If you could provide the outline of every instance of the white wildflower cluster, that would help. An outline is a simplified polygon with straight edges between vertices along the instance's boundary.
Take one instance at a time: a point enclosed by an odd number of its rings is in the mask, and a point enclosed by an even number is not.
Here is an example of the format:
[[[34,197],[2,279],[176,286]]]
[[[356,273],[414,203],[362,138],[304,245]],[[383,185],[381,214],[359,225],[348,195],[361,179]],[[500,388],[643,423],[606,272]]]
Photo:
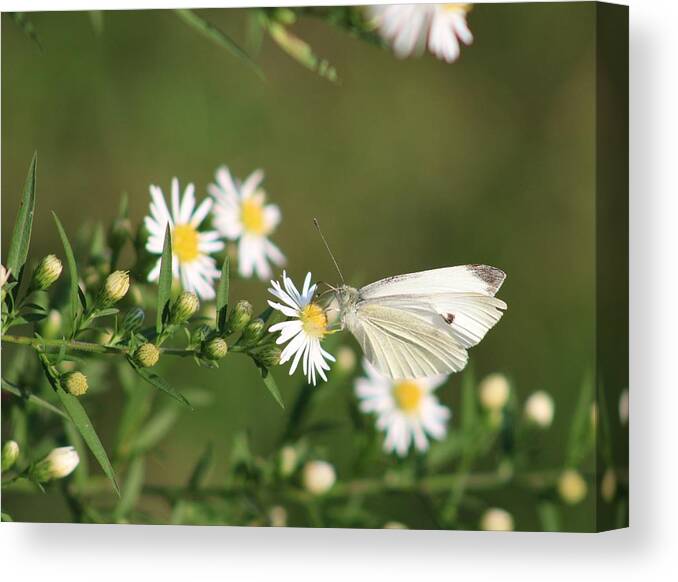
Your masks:
[[[223,166],[216,171],[215,183],[208,185],[209,197],[197,204],[194,184],[188,184],[182,192],[177,178],[172,179],[169,206],[161,187],[150,185],[150,214],[144,219],[149,236],[146,246],[147,252],[160,256],[148,276],[148,281],[157,281],[159,277],[165,232],[169,226],[172,244],[172,267],[174,277],[180,281],[183,289],[196,294],[200,299],[209,300],[215,297],[215,283],[220,274],[213,254],[224,250],[226,240],[237,243],[238,271],[241,276],[248,278],[255,276],[263,280],[269,278],[272,274],[270,263],[280,266],[285,263],[285,255],[268,239],[281,220],[280,209],[275,205],[265,203],[267,193],[260,187],[264,177],[262,170],[257,170],[242,182],[232,177],[227,167]],[[200,229],[204,222],[211,215],[212,229]]]

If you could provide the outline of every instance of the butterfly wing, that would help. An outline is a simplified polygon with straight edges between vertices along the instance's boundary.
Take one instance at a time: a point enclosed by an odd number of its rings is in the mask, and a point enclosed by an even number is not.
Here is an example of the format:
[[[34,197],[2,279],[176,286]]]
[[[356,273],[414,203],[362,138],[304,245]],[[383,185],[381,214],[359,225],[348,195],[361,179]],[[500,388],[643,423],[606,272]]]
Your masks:
[[[361,288],[359,293],[361,300],[379,302],[387,301],[392,305],[398,304],[406,306],[416,302],[423,302],[431,306],[444,320],[459,343],[466,349],[480,342],[489,330],[498,322],[507,306],[505,302],[494,297],[506,278],[505,272],[490,266],[476,264],[430,270],[386,278]]]
[[[431,306],[420,302],[410,302],[407,306],[389,301],[362,301],[357,306],[354,317],[347,321],[347,326],[356,338],[368,360],[383,374],[394,379],[417,378],[460,371],[465,367],[468,358],[466,350],[454,336],[447,325]]]

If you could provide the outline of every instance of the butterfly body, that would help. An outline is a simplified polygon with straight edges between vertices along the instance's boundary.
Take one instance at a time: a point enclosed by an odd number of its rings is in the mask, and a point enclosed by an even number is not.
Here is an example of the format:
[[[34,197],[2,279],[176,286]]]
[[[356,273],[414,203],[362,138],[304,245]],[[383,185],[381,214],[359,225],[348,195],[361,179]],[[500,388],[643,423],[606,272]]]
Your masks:
[[[338,287],[335,294],[338,303],[341,325],[353,334],[370,362],[383,374],[394,379],[417,378],[461,371],[468,361],[467,349],[477,344],[502,316],[507,304],[494,296],[506,277],[504,271],[484,265],[463,265],[389,277],[358,289],[345,285]]]

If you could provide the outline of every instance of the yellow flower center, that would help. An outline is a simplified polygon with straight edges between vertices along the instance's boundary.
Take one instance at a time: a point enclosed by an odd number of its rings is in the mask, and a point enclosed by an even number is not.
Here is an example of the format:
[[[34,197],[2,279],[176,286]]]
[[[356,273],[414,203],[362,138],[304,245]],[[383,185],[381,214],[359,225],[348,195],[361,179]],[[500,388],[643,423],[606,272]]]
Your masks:
[[[323,309],[318,305],[314,303],[311,303],[301,309],[300,318],[304,332],[308,335],[318,338],[322,338],[325,334],[327,330],[327,317]]]
[[[447,3],[443,5],[443,9],[447,11],[454,12],[458,12],[460,11],[466,14],[472,9],[472,5],[467,3]]]
[[[199,235],[196,229],[191,224],[179,224],[174,227],[172,239],[172,250],[181,263],[190,263],[199,257]]]
[[[266,229],[262,203],[258,200],[250,198],[243,201],[241,207],[241,220],[245,228],[249,233],[259,235],[264,234]]]
[[[423,396],[423,391],[419,384],[412,380],[405,380],[397,383],[393,388],[393,392],[398,408],[407,413],[417,412]]]

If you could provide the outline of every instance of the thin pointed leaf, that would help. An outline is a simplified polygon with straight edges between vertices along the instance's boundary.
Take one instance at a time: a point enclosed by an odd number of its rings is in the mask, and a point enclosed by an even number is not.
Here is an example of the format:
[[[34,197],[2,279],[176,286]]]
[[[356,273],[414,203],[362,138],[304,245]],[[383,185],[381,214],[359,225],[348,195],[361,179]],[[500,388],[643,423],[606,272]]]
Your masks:
[[[109,460],[105,450],[84,408],[76,397],[66,392],[59,386],[56,391],[64,408],[79,431],[83,438],[102,468],[104,472],[111,481],[115,491],[119,497],[120,493],[113,468]]]
[[[272,395],[278,404],[284,409],[285,407],[281,394],[273,377],[269,370],[264,368],[262,371],[262,376],[264,383],[266,387]]]
[[[2,381],[2,389],[18,397],[23,399],[27,402],[35,405],[58,415],[66,419],[70,420],[70,417],[57,407],[45,400],[32,394],[26,393],[3,378]]]
[[[140,368],[133,364],[133,368],[140,377],[153,386],[164,392],[182,404],[193,410],[193,408],[188,400],[179,392],[170,386],[168,382],[156,374],[144,368]]]
[[[72,327],[73,335],[77,327],[76,323],[80,302],[80,292],[78,284],[78,275],[77,266],[71,245],[63,227],[56,213],[52,212],[61,241],[63,246],[69,273],[69,287],[70,309],[70,323]]]
[[[180,410],[175,404],[171,403],[160,410],[145,423],[143,427],[139,432],[133,446],[133,452],[136,454],[141,454],[153,448],[158,444],[160,440],[166,436],[179,418],[180,414]]]
[[[197,491],[204,481],[212,466],[214,459],[214,452],[212,443],[208,443],[207,447],[196,464],[189,480],[188,485],[189,490]]]
[[[15,224],[7,257],[7,267],[16,279],[20,278],[21,271],[27,259],[29,248],[32,229],[35,205],[36,176],[37,162],[37,152],[35,152],[32,159],[26,179],[22,197]]]
[[[217,321],[217,329],[220,331],[224,331],[226,325],[228,304],[230,271],[230,258],[227,254],[222,267],[221,276],[218,287],[216,297]]]
[[[195,11],[188,9],[179,9],[175,11],[180,19],[206,37],[227,50],[232,54],[251,66],[260,78],[265,78],[259,67],[245,51],[226,34],[214,25],[200,16]]]
[[[130,462],[126,477],[122,489],[122,494],[114,513],[115,520],[119,520],[125,517],[128,513],[134,509],[142,491],[145,474],[145,462],[143,456],[137,456]]]
[[[157,305],[156,327],[156,331],[159,335],[163,328],[165,312],[169,308],[172,280],[172,245],[170,228],[169,223],[166,228],[159,277],[159,285]]]

